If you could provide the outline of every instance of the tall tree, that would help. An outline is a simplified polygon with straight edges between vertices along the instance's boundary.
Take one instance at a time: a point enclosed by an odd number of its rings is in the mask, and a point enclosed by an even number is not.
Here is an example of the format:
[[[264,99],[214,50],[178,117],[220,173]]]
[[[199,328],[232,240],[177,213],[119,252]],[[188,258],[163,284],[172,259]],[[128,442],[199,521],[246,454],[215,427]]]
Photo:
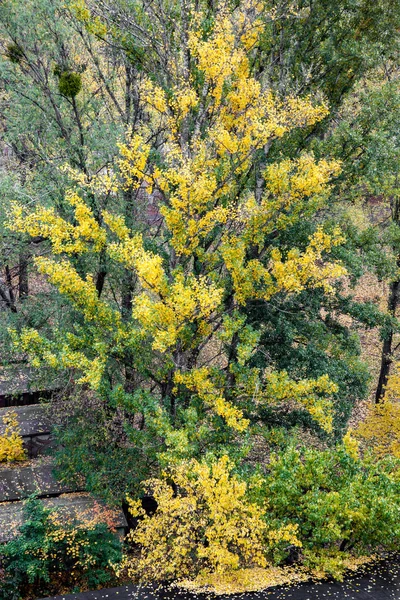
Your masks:
[[[79,380],[141,415],[147,427],[154,427],[170,456],[193,455],[248,429],[250,421],[257,421],[260,407],[273,403],[300,406],[326,431],[332,431],[332,405],[330,397],[337,387],[326,375],[313,379],[294,380],[285,372],[275,371],[273,362],[263,369],[251,365],[251,356],[257,347],[263,324],[247,322],[246,307],[251,300],[267,303],[282,296],[291,297],[311,287],[333,294],[332,280],[346,273],[338,261],[329,261],[328,254],[343,241],[340,231],[316,226],[307,239],[286,238],[286,231],[301,220],[311,218],[327,198],[329,178],[338,171],[338,164],[307,155],[270,164],[263,173],[264,183],[261,198],[253,174],[258,151],[297,128],[310,126],[327,114],[325,105],[290,96],[283,102],[263,85],[252,70],[251,58],[262,24],[257,17],[257,7],[250,4],[230,12],[223,6],[211,26],[201,12],[192,11],[189,21],[181,20],[183,45],[178,53],[174,82],[167,91],[144,75],[139,89],[144,115],[139,127],[120,148],[119,171],[110,179],[100,174],[94,184],[110,189],[141,189],[145,195],[158,197],[161,224],[133,236],[116,204],[101,212],[100,223],[90,205],[90,191],[82,178],[81,192],[70,191],[66,198],[75,211],[73,221],[57,216],[53,209],[39,206],[32,212],[21,205],[15,206],[10,226],[16,231],[34,236],[40,232],[49,240],[51,255],[35,260],[40,272],[66,297],[73,309],[75,326],[67,334],[53,329],[46,339],[34,329],[22,329],[19,347],[29,354],[34,364],[48,363],[54,366],[72,368],[81,373]],[[100,299],[92,276],[83,277],[75,267],[75,255],[97,256],[101,253],[132,272],[136,281],[131,319],[124,319],[121,288],[108,286]],[[135,373],[136,395],[124,394],[123,375],[126,366]],[[181,69],[190,69],[183,81]]]
[[[327,144],[327,150],[343,158],[343,169],[338,181],[338,192],[340,196],[347,195],[356,205],[370,207],[364,212],[369,222],[369,239],[375,239],[375,249],[371,267],[379,277],[388,280],[387,316],[382,331],[382,349],[380,370],[375,395],[376,402],[380,402],[384,397],[392,363],[396,361],[396,352],[395,335],[398,330],[399,282],[400,251],[399,240],[400,213],[399,194],[400,139],[398,129],[400,102],[399,73],[396,65],[387,62],[385,69],[380,68],[369,77],[346,104]]]

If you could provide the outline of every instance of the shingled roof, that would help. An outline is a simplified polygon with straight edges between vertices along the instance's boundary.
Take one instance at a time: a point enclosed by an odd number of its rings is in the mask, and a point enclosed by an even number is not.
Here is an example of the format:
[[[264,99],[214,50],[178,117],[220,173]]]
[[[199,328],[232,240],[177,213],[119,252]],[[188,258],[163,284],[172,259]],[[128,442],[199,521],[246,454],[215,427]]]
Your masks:
[[[4,464],[0,466],[0,543],[7,542],[18,534],[18,530],[23,521],[23,500],[35,494],[43,503],[47,507],[57,509],[66,521],[92,521],[94,517],[100,521],[104,515],[105,507],[88,494],[82,493],[76,486],[72,487],[57,480],[53,473],[53,464],[50,457],[41,457],[40,459],[28,460],[20,464],[15,463],[11,465]],[[33,405],[13,408],[0,409],[0,433],[4,433],[4,425],[1,416],[11,410],[17,413],[20,430],[25,443],[32,449],[39,440],[49,439],[50,423],[45,405]],[[118,534],[123,535],[127,527],[127,523],[122,510],[111,511],[107,508],[107,518],[111,517]]]
[[[62,380],[56,377],[46,368],[36,369],[30,367],[24,364],[20,365],[0,366],[0,406],[18,406],[37,403],[40,398],[50,398],[54,392],[62,388],[63,384]]]
[[[16,413],[20,434],[23,439],[25,449],[29,458],[33,458],[44,453],[51,445],[51,420],[47,404],[38,404],[36,405],[28,405],[17,407],[0,408],[0,435],[4,435],[6,426],[2,418],[10,411]]]
[[[48,414],[48,406],[45,404],[38,404],[34,405],[29,405],[25,406],[0,408],[0,435],[4,435],[6,426],[2,419],[2,417],[8,414],[11,410],[16,413],[20,431],[21,437],[29,437],[35,435],[40,435],[49,434],[51,430],[51,422],[50,417]]]

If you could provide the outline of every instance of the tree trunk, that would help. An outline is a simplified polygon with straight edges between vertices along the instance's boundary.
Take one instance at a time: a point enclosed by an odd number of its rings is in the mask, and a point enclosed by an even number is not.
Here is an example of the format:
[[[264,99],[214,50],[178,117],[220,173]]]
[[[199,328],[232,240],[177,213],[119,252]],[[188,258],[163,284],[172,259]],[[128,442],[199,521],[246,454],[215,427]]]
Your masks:
[[[170,415],[173,422],[175,420],[176,412],[176,407],[175,396],[173,392],[174,385],[173,376],[173,371],[170,371],[165,379],[162,383],[161,388],[161,401],[163,405],[169,404],[169,409]]]
[[[379,378],[374,402],[379,403],[384,400],[385,390],[390,372],[390,368],[393,361],[392,350],[394,330],[391,326],[383,342],[381,360],[381,364]],[[388,301],[388,313],[392,318],[396,318],[396,312],[399,301],[400,284],[400,280],[396,280],[391,283]],[[400,225],[400,199],[396,196],[392,196],[390,200],[390,205],[392,221],[398,226]],[[397,269],[400,269],[400,256],[398,256],[396,263]]]
[[[392,353],[393,335],[393,328],[391,327],[383,342],[381,360],[380,374],[379,377],[378,384],[375,396],[375,402],[379,403],[383,401],[385,393],[385,389],[388,379],[391,365],[393,361]],[[388,311],[391,317],[395,317],[399,299],[400,285],[400,281],[398,280],[391,283],[388,304]],[[398,261],[398,266],[400,266],[400,258]]]
[[[96,275],[95,285],[98,296],[100,298],[102,293],[105,281],[107,275],[106,254],[104,249],[100,251],[99,262],[99,266],[98,271]]]
[[[126,269],[123,275],[122,286],[121,302],[122,314],[124,320],[129,320],[132,315],[132,303],[134,286],[133,279],[133,274],[130,270]]]
[[[26,252],[21,252],[19,256],[19,266],[18,279],[19,277],[18,285],[19,299],[22,300],[28,296],[29,292],[28,267],[29,256]]]

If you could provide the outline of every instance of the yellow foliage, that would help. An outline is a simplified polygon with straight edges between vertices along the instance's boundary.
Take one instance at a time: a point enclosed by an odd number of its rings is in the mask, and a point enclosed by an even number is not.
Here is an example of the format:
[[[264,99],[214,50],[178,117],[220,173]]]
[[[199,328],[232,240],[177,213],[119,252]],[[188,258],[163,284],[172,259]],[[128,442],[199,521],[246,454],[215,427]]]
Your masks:
[[[261,402],[275,403],[284,402],[292,402],[304,408],[319,424],[324,429],[328,432],[332,432],[332,411],[333,405],[330,396],[338,390],[338,386],[330,380],[328,376],[324,375],[315,380],[307,380],[295,381],[289,378],[287,372],[283,371],[266,374],[264,387],[259,391],[259,398]]]
[[[138,234],[132,237],[126,235],[124,223],[120,220],[107,213],[104,216],[106,224],[116,233],[120,233],[123,239],[118,243],[109,243],[108,250],[110,256],[127,267],[135,269],[137,273],[143,288],[157,293],[164,296],[168,291],[165,273],[162,264],[162,258],[157,254],[144,250],[142,236]]]
[[[242,210],[246,221],[246,238],[256,244],[262,243],[262,234],[278,229],[282,230],[315,212],[324,203],[329,187],[328,183],[331,176],[339,172],[340,166],[338,162],[322,160],[316,163],[312,155],[304,155],[296,160],[288,159],[268,166],[265,172],[265,191],[259,203],[252,195],[247,199]]]
[[[78,20],[84,24],[87,30],[97,36],[102,37],[106,36],[107,32],[107,27],[105,23],[97,16],[93,17],[91,13],[86,4],[85,0],[74,0],[68,3],[68,6]]]
[[[105,367],[107,347],[103,344],[97,343],[95,349],[97,352],[97,356],[91,360],[81,351],[74,350],[74,336],[70,335],[68,340],[58,340],[52,345],[35,330],[30,328],[23,328],[21,332],[17,335],[15,331],[10,330],[16,348],[23,352],[27,353],[31,358],[31,365],[36,368],[46,364],[54,368],[65,368],[76,369],[84,373],[82,377],[78,378],[77,383],[87,383],[94,389],[98,389]]]
[[[348,430],[342,440],[344,446],[348,455],[352,457],[354,460],[358,460],[360,456],[359,453],[359,447],[360,445],[358,440],[354,436],[352,430]]]
[[[94,217],[93,212],[75,192],[71,191],[65,196],[68,203],[73,206],[77,225],[73,225],[56,214],[54,207],[48,208],[40,206],[34,211],[27,215],[22,205],[15,203],[12,212],[12,218],[7,225],[11,230],[26,233],[32,236],[39,236],[47,238],[51,241],[53,254],[59,254],[64,253],[68,254],[83,253],[93,249],[98,252],[102,249],[106,241],[106,233]]]
[[[76,183],[81,187],[91,191],[94,194],[102,194],[106,195],[111,194],[116,194],[119,190],[119,185],[116,174],[109,170],[103,170],[94,176],[90,176],[86,173],[82,172],[75,168],[73,168],[68,164],[66,164],[61,167],[61,171],[67,174],[72,181]]]
[[[96,288],[93,282],[90,278],[84,279],[80,276],[70,262],[66,260],[62,260],[58,262],[45,257],[38,257],[35,262],[40,273],[47,275],[49,279],[59,290],[62,294],[66,295],[77,308],[81,309],[86,320],[89,321],[96,320],[104,327],[111,327],[115,322],[119,320],[119,315],[114,311],[104,302],[99,299]]]
[[[17,415],[14,411],[10,411],[2,417],[2,419],[5,426],[5,431],[3,435],[0,435],[0,462],[7,462],[22,461],[27,458],[26,452],[23,446],[23,440],[20,434],[20,430],[18,424]]]
[[[267,568],[256,567],[244,569],[239,569],[231,572],[199,574],[194,580],[184,580],[179,582],[179,586],[191,591],[198,593],[213,593],[217,595],[234,594],[259,591],[272,587],[293,584],[308,580],[311,574],[300,567],[293,568],[268,566]]]
[[[135,298],[133,313],[146,332],[153,336],[153,349],[164,352],[169,348],[176,346],[179,335],[187,323],[198,322],[199,326],[205,325],[210,316],[220,305],[223,291],[202,277],[197,278],[191,277],[184,278],[180,273],[170,285],[163,298],[156,301],[145,293],[139,295]],[[148,263],[144,262],[140,265],[138,273],[143,272]],[[158,272],[149,270],[149,274],[153,276]]]
[[[370,407],[367,417],[358,427],[355,434],[359,440],[379,458],[390,455],[400,458],[400,402],[392,400],[385,400],[384,402]]]
[[[153,180],[146,176],[146,167],[150,150],[150,146],[144,142],[141,136],[136,134],[128,136],[128,141],[126,144],[120,143],[118,145],[121,155],[121,157],[118,162],[119,169],[125,180],[125,185],[126,189],[141,187],[144,181],[149,183]],[[151,193],[151,188],[147,190]]]
[[[260,334],[244,323],[233,327],[226,316],[252,300],[269,301],[279,294],[297,294],[307,288],[319,287],[333,294],[333,281],[347,272],[340,263],[327,260],[332,248],[344,241],[338,228],[329,234],[319,227],[304,247],[279,248],[266,241],[269,234],[284,229],[313,213],[321,206],[329,190],[329,178],[341,168],[336,161],[316,160],[309,154],[266,167],[259,197],[240,183],[247,176],[255,154],[296,128],[311,126],[327,115],[326,104],[317,104],[310,98],[278,98],[253,75],[248,54],[263,30],[262,3],[248,0],[233,10],[223,2],[207,35],[202,28],[203,13],[193,11],[186,49],[191,52],[193,66],[205,82],[200,91],[193,75],[183,78],[179,55],[174,79],[167,91],[143,75],[138,86],[143,120],[119,145],[118,168],[92,178],[69,171],[79,185],[90,190],[122,195],[130,188],[146,195],[157,189],[162,219],[159,234],[151,240],[130,228],[123,218],[112,211],[95,211],[74,191],[66,195],[75,215],[71,222],[58,215],[54,209],[39,206],[29,214],[16,203],[8,226],[15,231],[49,239],[53,254],[61,255],[60,262],[44,256],[36,259],[37,266],[82,315],[86,325],[91,326],[91,359],[87,358],[78,334],[51,348],[36,339],[37,356],[28,350],[31,333],[23,332],[22,346],[36,362],[43,360],[54,366],[71,367],[82,370],[82,380],[98,388],[108,355],[119,344],[127,346],[131,338],[143,340],[152,349],[162,385],[166,370],[177,387],[184,386],[215,414],[222,416],[230,427],[243,432],[248,424],[232,395],[226,398],[222,370],[218,383],[202,365],[178,365],[176,355],[188,357],[194,349],[205,347],[217,331],[227,348],[237,336],[236,366],[244,369],[257,346]],[[132,271],[137,285],[132,303],[132,321],[127,327],[106,292],[100,300],[91,276],[80,277],[70,256],[84,253],[100,254]],[[327,431],[331,428],[330,395],[335,391],[329,381],[289,383],[291,398],[302,405]],[[94,19],[84,0],[73,0],[73,11],[91,32],[101,36],[101,24]],[[230,374],[238,380],[237,390],[248,395],[259,379],[258,371],[235,372],[230,364]],[[157,139],[159,159],[155,159],[151,140]],[[272,380],[268,382],[270,396],[274,397]]]
[[[205,403],[213,408],[216,414],[224,418],[229,426],[239,431],[243,431],[247,428],[249,421],[243,417],[243,413],[226,400],[213,383],[210,376],[210,370],[206,367],[198,369],[193,369],[189,372],[185,373],[179,372],[175,372],[174,381],[177,384],[183,384],[198,395]]]
[[[267,565],[265,554],[265,538],[269,533],[274,543],[281,541],[299,545],[296,526],[286,527],[272,535],[262,518],[262,510],[246,498],[247,484],[232,473],[233,465],[228,457],[224,456],[210,465],[193,460],[176,466],[162,479],[149,480],[145,485],[153,494],[158,506],[155,514],[150,517],[145,515],[138,502],[130,501],[132,514],[142,517],[136,530],[129,534],[130,539],[140,545],[141,555],[135,560],[125,557],[122,568],[132,577],[139,577],[141,581],[195,579],[197,575],[206,579],[210,576],[219,581],[232,578],[237,571],[240,579],[240,570],[258,566],[264,569]],[[169,482],[171,478],[177,488],[176,495]]]
[[[362,566],[371,562],[376,558],[374,555],[366,556],[355,556],[349,553],[342,552],[338,549],[327,548],[329,549],[318,549],[317,551],[307,550],[304,551],[304,561],[310,576],[316,580],[326,579],[328,577],[332,577],[337,580],[342,581],[345,574],[352,571],[356,571]]]
[[[329,263],[321,264],[322,260],[322,253],[331,249],[330,247],[343,243],[344,239],[339,230],[337,230],[332,237],[319,229],[310,238],[310,242],[305,252],[301,254],[296,250],[291,250],[288,254],[286,260],[282,261],[281,253],[278,249],[274,249],[271,253],[271,273],[275,281],[273,293],[284,290],[288,292],[297,292],[301,291],[307,287],[323,287],[326,292],[334,292],[330,281],[346,274],[346,269],[342,266],[336,263]]]

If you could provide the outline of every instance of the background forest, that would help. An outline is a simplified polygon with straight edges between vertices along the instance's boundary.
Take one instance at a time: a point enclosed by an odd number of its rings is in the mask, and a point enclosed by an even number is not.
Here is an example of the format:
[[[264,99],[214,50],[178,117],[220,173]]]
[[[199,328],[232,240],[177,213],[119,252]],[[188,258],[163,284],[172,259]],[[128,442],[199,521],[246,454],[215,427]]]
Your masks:
[[[13,373],[29,365],[58,390],[47,406],[54,426],[52,455],[58,479],[80,486],[111,507],[125,507],[132,529],[122,547],[105,524],[67,526],[30,498],[20,535],[1,548],[0,598],[28,598],[131,581],[177,581],[189,588],[231,592],[258,589],[283,582],[330,576],[338,578],[377,555],[398,548],[400,533],[400,409],[399,330],[400,275],[399,0],[245,0],[241,1],[139,0],[3,0],[0,5],[0,126],[2,132],[0,178],[0,363]],[[0,442],[0,460],[6,463],[25,459],[17,423],[12,417]],[[155,502],[146,513],[146,498]]]

